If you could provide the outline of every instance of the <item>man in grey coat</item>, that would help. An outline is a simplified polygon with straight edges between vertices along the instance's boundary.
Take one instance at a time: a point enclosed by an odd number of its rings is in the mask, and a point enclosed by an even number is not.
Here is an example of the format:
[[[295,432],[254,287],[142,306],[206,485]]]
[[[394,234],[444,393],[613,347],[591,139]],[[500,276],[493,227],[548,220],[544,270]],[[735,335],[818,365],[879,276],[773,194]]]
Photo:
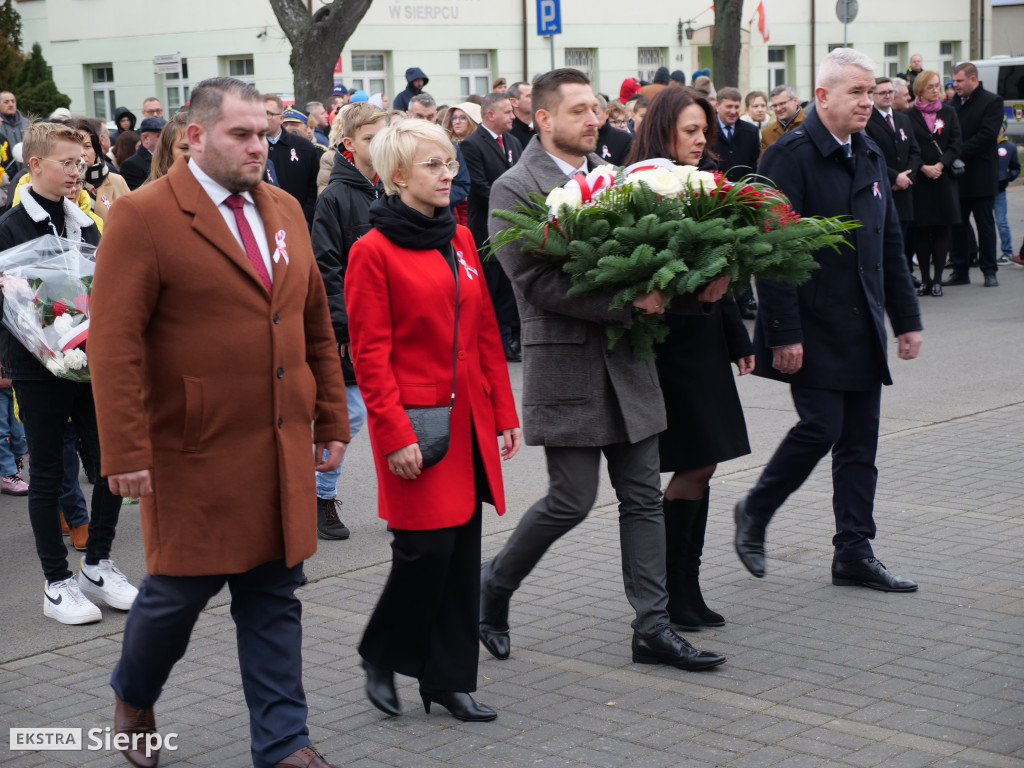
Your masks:
[[[518,242],[500,248],[497,256],[513,284],[520,312],[524,366],[523,405],[526,442],[545,447],[549,476],[548,494],[526,512],[502,551],[482,568],[480,637],[493,656],[504,660],[510,653],[508,613],[511,596],[550,546],[587,516],[596,499],[602,453],[619,500],[623,576],[626,594],[636,613],[632,651],[634,663],[666,663],[684,669],[705,669],[725,662],[723,655],[695,649],[669,627],[665,578],[665,544],[658,457],[658,435],[667,425],[654,361],[637,361],[629,345],[621,341],[609,352],[605,332],[607,325],[630,326],[636,314],[664,312],[661,292],[639,295],[631,307],[610,310],[611,294],[568,298],[569,277],[543,257],[521,253]],[[603,162],[595,153],[599,104],[585,75],[567,67],[544,74],[533,83],[533,119],[536,132],[518,163],[492,184],[491,208],[508,209],[564,183],[578,171],[585,173]],[[724,294],[728,278],[712,282],[697,298],[714,302]],[[503,222],[492,217],[488,225],[492,234],[503,227]],[[692,311],[702,311],[691,300]]]

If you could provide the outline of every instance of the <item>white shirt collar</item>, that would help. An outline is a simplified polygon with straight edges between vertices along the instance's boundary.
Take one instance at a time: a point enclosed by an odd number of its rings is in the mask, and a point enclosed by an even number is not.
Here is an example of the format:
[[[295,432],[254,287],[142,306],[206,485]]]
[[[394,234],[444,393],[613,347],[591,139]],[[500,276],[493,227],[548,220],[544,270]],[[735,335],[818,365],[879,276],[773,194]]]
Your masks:
[[[892,115],[892,111],[891,107],[889,110],[885,110],[879,109],[876,105],[875,109],[884,117],[890,116]]]
[[[485,125],[481,123],[480,127],[484,128],[492,137],[495,141],[496,141],[499,135],[493,131]]]
[[[233,194],[203,171],[196,162],[194,158],[189,158],[188,166],[197,180],[213,201],[218,206],[223,204],[226,198]],[[247,190],[240,193],[247,203],[255,205],[255,203],[250,192]]]
[[[549,157],[553,160],[561,171],[567,176],[571,178],[580,172],[585,175],[589,172],[587,159],[585,157],[581,166],[575,167],[556,156],[548,152]]]

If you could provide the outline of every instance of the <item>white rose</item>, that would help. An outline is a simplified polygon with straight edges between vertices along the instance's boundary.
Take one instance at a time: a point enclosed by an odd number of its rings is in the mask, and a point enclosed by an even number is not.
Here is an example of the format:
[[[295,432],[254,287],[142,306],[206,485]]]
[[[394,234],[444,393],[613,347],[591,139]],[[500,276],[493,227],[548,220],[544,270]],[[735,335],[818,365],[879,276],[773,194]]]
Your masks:
[[[87,357],[85,352],[77,348],[75,348],[67,351],[64,355],[64,362],[66,367],[71,370],[80,370],[86,367],[87,363]]]
[[[695,171],[688,177],[688,182],[691,188],[695,191],[701,190],[706,194],[715,189],[717,185],[713,174],[705,171]]]
[[[629,177],[633,182],[642,181],[655,193],[661,196],[677,195],[682,191],[683,186],[679,179],[669,170],[664,168],[657,168],[634,173]]]
[[[567,205],[574,210],[579,209],[582,205],[582,195],[577,187],[571,190],[563,187],[556,187],[549,192],[545,202],[547,206],[551,217],[557,217],[559,211],[562,205]]]
[[[697,167],[690,165],[678,165],[673,167],[672,172],[681,183],[685,185],[693,174],[697,171]]]
[[[65,314],[55,317],[53,324],[55,331],[62,336],[70,330],[73,326],[73,322],[72,317],[68,314]]]
[[[46,368],[53,374],[58,375],[62,374],[65,370],[61,354],[57,353],[58,355],[46,361]]]

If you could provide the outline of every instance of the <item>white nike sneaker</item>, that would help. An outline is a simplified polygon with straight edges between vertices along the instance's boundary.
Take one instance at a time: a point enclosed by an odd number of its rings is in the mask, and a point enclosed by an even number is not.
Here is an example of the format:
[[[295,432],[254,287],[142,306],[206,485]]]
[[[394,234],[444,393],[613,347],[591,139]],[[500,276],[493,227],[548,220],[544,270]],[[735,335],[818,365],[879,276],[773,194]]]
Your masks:
[[[102,616],[99,608],[87,599],[80,589],[73,576],[66,579],[51,583],[44,583],[44,601],[43,608],[44,616],[53,618],[64,624],[75,625],[94,623],[100,621]]]
[[[130,609],[138,592],[110,559],[104,559],[94,566],[86,565],[84,555],[80,563],[80,570],[78,576],[78,584],[82,592],[94,599],[102,600],[112,608],[126,611]]]

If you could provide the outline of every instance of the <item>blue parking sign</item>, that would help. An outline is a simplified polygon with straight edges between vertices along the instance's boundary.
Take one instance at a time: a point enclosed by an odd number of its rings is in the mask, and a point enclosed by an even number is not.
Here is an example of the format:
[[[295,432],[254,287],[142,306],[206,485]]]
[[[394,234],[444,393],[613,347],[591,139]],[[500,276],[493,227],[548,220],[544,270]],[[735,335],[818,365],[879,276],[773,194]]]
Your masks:
[[[537,0],[537,15],[538,35],[551,35],[562,33],[560,10],[560,0]]]

